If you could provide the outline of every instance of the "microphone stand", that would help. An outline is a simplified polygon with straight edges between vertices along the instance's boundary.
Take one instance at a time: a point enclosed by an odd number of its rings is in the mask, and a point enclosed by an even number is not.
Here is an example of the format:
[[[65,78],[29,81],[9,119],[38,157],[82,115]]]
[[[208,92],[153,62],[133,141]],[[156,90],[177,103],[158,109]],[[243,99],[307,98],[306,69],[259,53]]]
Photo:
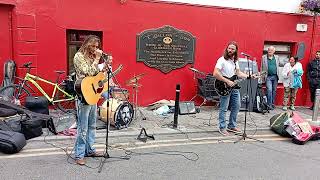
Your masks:
[[[101,173],[102,169],[108,158],[116,158],[128,160],[129,158],[114,157],[110,157],[109,153],[108,152],[108,144],[109,132],[110,122],[109,117],[110,103],[110,96],[109,91],[110,87],[110,83],[109,78],[110,80],[110,74],[112,78],[113,76],[113,74],[109,66],[110,65],[106,65],[107,69],[107,80],[108,78],[107,87],[108,87],[107,94],[108,92],[107,101],[107,114],[106,112],[107,117],[107,121],[105,122],[106,126],[106,130],[105,147],[105,152],[103,156],[104,158],[104,160],[100,163],[98,172]],[[105,61],[106,61],[103,56],[101,56],[104,60]]]
[[[250,92],[252,92],[252,87],[251,80],[252,80],[251,78],[252,74],[250,73],[251,69],[250,71],[250,66],[248,56],[244,55],[247,57],[246,61],[247,59],[247,63],[248,71],[249,75],[247,80],[249,80],[249,82],[247,82],[247,86],[246,93],[247,91],[246,102],[245,115],[244,128],[243,133],[240,138],[236,141],[233,143],[236,143],[242,140],[246,140],[246,138],[254,140],[259,142],[264,143],[264,141],[256,139],[252,137],[247,136],[246,132],[247,120],[247,112],[249,111],[248,104],[248,99],[251,95],[251,93],[249,97],[249,85],[251,90]],[[250,86],[249,84],[250,82]],[[253,69],[252,70],[253,72]]]

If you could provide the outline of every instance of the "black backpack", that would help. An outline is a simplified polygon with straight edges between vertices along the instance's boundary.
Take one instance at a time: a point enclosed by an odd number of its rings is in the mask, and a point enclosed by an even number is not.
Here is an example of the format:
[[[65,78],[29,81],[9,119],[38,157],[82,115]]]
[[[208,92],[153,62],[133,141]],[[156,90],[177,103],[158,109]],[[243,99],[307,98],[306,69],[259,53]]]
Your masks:
[[[254,105],[253,110],[256,112],[264,114],[267,112],[269,112],[269,108],[268,108],[266,95],[264,93],[262,89],[262,84],[259,84],[257,88],[256,96]]]

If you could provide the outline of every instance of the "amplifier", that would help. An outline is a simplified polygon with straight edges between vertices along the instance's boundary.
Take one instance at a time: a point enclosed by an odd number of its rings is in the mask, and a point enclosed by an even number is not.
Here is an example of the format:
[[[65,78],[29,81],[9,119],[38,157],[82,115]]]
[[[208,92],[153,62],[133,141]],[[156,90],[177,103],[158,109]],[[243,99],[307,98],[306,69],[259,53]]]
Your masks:
[[[196,109],[194,103],[194,101],[181,101],[183,102],[179,102],[179,113],[180,115],[189,114],[194,114],[196,113]]]

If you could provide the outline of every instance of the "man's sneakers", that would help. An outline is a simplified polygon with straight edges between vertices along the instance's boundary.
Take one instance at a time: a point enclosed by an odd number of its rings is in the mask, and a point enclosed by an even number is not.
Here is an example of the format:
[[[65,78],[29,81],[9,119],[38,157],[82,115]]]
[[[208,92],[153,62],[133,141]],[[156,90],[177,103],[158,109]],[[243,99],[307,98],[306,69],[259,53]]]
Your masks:
[[[282,110],[287,111],[288,110],[287,106],[283,106]]]
[[[242,131],[237,128],[228,128],[226,129],[219,129],[219,133],[224,136],[228,136],[229,134],[229,132],[236,133],[234,134],[242,133],[240,132]]]
[[[237,133],[235,134],[240,133],[241,133],[241,130],[237,128],[227,128],[227,131],[234,133]]]
[[[104,154],[103,154],[99,152],[93,152],[95,153],[87,154],[86,157],[104,157]]]
[[[81,166],[85,165],[85,161],[84,158],[80,158],[82,159],[77,159],[75,160],[76,164],[81,165]]]
[[[229,134],[227,130],[225,129],[219,129],[219,133],[224,136],[228,136]]]
[[[99,152],[93,152],[93,153],[85,155],[85,157],[104,157],[104,154]],[[84,158],[79,158],[81,159],[77,159],[75,160],[76,164],[81,165],[81,166],[85,165],[86,162],[85,162]]]

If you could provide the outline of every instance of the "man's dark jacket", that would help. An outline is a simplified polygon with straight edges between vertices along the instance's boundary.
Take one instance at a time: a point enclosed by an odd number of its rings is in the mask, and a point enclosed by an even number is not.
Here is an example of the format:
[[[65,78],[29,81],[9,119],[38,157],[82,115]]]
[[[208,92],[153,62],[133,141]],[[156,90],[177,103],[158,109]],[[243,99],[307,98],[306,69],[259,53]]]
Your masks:
[[[307,68],[307,78],[309,82],[309,84],[315,86],[315,85],[319,85],[320,83],[320,61],[319,59],[315,59],[315,60],[310,61]]]

